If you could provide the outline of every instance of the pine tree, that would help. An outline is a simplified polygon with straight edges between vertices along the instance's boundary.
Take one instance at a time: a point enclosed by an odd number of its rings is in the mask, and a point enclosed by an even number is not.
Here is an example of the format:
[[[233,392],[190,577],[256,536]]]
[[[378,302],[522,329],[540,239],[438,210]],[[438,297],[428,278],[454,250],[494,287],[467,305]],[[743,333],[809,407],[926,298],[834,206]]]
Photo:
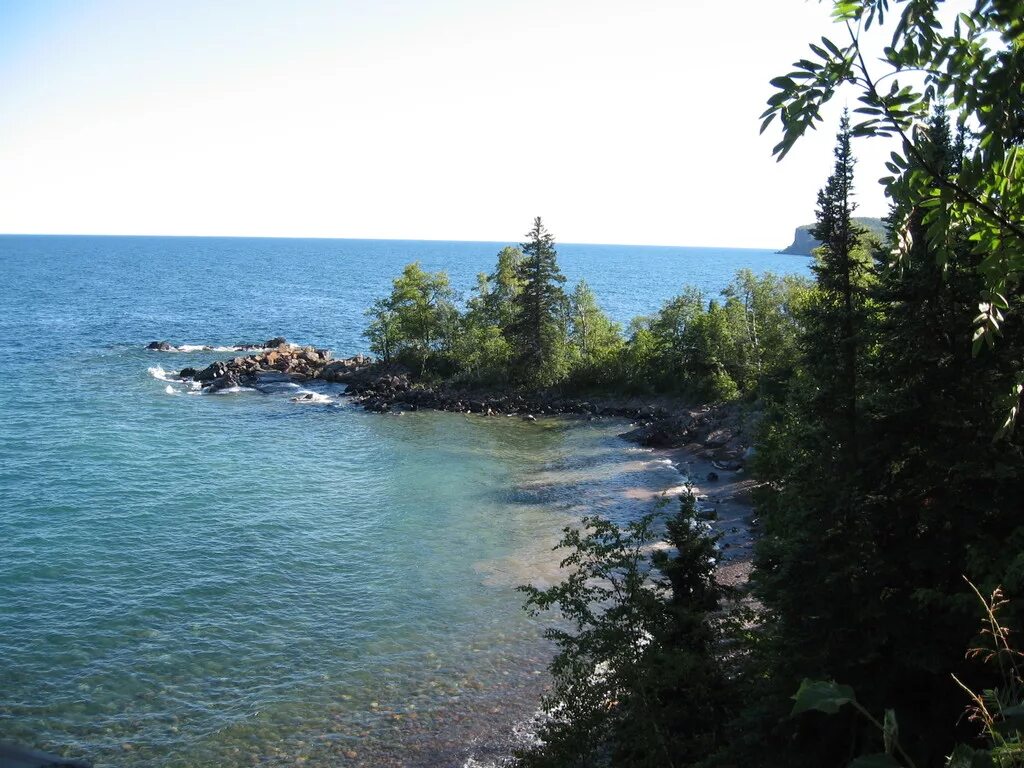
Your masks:
[[[818,409],[823,416],[836,415],[836,437],[840,439],[839,451],[844,458],[847,472],[855,471],[858,455],[858,333],[863,323],[864,285],[869,266],[868,255],[859,247],[864,230],[856,226],[852,218],[856,205],[853,199],[855,159],[852,152],[849,116],[844,110],[834,152],[835,162],[834,169],[825,186],[818,194],[817,221],[811,233],[821,243],[813,269],[818,283],[818,301],[811,303],[808,319],[813,327],[814,351],[808,357],[822,386],[822,399]]]
[[[565,339],[566,296],[561,286],[566,280],[558,267],[553,235],[546,230],[540,217],[535,217],[533,228],[527,234],[527,241],[521,244],[523,258],[517,266],[521,289],[514,298],[515,316],[508,330],[519,368],[518,377],[527,381],[543,384],[555,383],[564,372],[560,358]]]
[[[764,525],[755,560],[758,594],[774,618],[765,628],[775,655],[771,665],[780,715],[802,677],[840,680],[849,684],[863,672],[866,657],[864,632],[877,605],[868,584],[872,542],[859,517],[861,503],[858,440],[862,415],[863,334],[870,260],[853,223],[853,161],[848,120],[844,114],[837,139],[834,170],[818,197],[818,222],[813,234],[822,242],[814,269],[818,282],[801,309],[796,370],[784,397],[768,414],[763,425],[756,462],[761,479],[768,481],[760,506]],[[801,760],[789,760],[790,766],[831,764],[848,744],[849,723],[839,719],[818,730],[797,731],[803,741]]]

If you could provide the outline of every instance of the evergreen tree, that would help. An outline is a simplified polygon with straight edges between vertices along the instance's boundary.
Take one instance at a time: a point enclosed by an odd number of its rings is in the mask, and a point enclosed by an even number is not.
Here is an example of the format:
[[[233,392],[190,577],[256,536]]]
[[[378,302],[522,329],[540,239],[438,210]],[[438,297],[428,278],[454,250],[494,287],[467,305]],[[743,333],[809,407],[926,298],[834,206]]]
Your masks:
[[[844,114],[837,139],[834,171],[818,198],[818,222],[813,234],[822,241],[814,270],[818,283],[801,307],[797,365],[784,397],[774,404],[763,424],[757,459],[758,473],[768,482],[760,500],[764,534],[757,545],[755,578],[758,592],[774,620],[764,626],[775,656],[770,664],[772,681],[780,687],[773,692],[781,715],[802,677],[833,679],[851,683],[862,679],[876,649],[863,637],[878,606],[872,588],[869,562],[874,551],[870,532],[861,524],[862,480],[859,465],[858,435],[861,430],[860,380],[864,366],[863,341],[870,256],[851,220],[854,207],[852,197],[853,165],[848,118]],[[786,754],[791,765],[821,765],[835,760],[848,745],[849,723],[841,719],[799,732],[802,755]]]
[[[527,241],[521,244],[523,257],[518,266],[518,276],[521,288],[513,299],[514,317],[508,331],[512,341],[518,366],[517,377],[534,383],[549,384],[556,382],[564,373],[563,351],[565,340],[566,297],[561,285],[566,281],[558,266],[553,235],[546,230],[540,217],[535,217],[533,228],[527,234]]]
[[[545,631],[559,649],[551,668],[555,684],[543,701],[549,716],[540,726],[541,744],[520,755],[525,768],[658,768],[698,764],[717,745],[734,704],[718,650],[734,625],[723,617],[722,599],[728,592],[715,581],[716,536],[709,533],[691,491],[680,496],[678,511],[664,521],[665,548],[654,549],[656,515],[649,515],[622,528],[601,517],[583,518],[584,530],[568,529],[558,547],[569,550],[563,564],[571,567],[566,580],[549,588],[521,587],[528,595],[527,606],[533,613],[557,608],[566,621]]]
[[[1024,526],[1018,517],[1024,467],[1019,436],[996,441],[999,396],[1012,382],[1022,356],[1022,325],[1014,319],[1005,323],[999,345],[979,356],[972,355],[971,322],[983,277],[978,271],[983,258],[956,229],[940,249],[926,237],[929,191],[904,187],[890,220],[901,223],[892,236],[905,242],[903,258],[891,265],[879,257],[873,281],[862,281],[863,263],[855,250],[849,282],[831,251],[820,254],[819,283],[801,339],[803,354],[787,400],[767,422],[758,452],[759,472],[771,485],[761,504],[764,534],[758,548],[756,576],[759,593],[773,619],[765,625],[774,653],[764,678],[778,680],[776,715],[783,715],[800,678],[833,679],[854,687],[858,700],[872,712],[892,708],[900,722],[900,741],[919,766],[944,766],[959,728],[970,732],[972,723],[959,717],[965,701],[950,681],[952,672],[981,690],[994,682],[963,657],[975,632],[973,599],[961,579],[966,575],[986,592],[1001,584],[1013,594],[1024,594]],[[871,727],[847,711],[832,720],[812,715],[793,722],[778,765],[843,764],[855,754],[883,749]],[[853,288],[857,437],[869,446],[850,466],[848,413],[833,419],[830,412],[848,407],[850,390],[832,369],[844,365],[844,288]],[[918,136],[913,155],[955,179],[961,155],[941,109]],[[1019,602],[1006,611],[1020,619]]]
[[[856,206],[853,197],[854,168],[849,117],[844,110],[834,152],[835,162],[834,169],[825,186],[818,194],[817,221],[811,233],[821,243],[813,270],[817,279],[817,299],[810,304],[806,319],[813,328],[808,336],[814,347],[807,359],[821,385],[821,401],[818,405],[818,413],[834,422],[834,435],[842,442],[838,449],[845,460],[847,473],[855,470],[858,454],[858,333],[863,323],[865,282],[869,267],[869,256],[859,246],[865,231],[855,225],[852,218]]]

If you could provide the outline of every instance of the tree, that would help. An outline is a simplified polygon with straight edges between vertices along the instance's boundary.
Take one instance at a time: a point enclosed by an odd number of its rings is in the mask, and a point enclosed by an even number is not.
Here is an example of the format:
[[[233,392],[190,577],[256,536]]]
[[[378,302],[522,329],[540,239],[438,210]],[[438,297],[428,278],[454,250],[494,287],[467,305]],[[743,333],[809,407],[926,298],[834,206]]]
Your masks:
[[[489,321],[504,332],[512,327],[516,317],[517,307],[516,300],[520,293],[523,285],[520,273],[520,266],[523,260],[523,254],[518,248],[507,246],[498,253],[495,271],[488,277],[489,291],[485,304]]]
[[[401,276],[394,280],[389,298],[378,300],[368,312],[372,320],[366,333],[375,351],[388,359],[396,355],[402,355],[411,363],[419,366],[421,375],[434,354],[451,343],[458,314],[453,303],[454,293],[445,272],[429,273],[423,270],[419,262],[413,262],[405,267]]]
[[[952,672],[978,689],[992,686],[992,679],[962,656],[974,633],[963,574],[988,589],[1013,583],[1012,594],[1024,594],[1024,528],[1018,515],[1024,463],[1019,436],[992,441],[997,424],[994,405],[1018,369],[1024,350],[1019,297],[1011,297],[999,345],[974,357],[970,321],[984,274],[968,227],[953,228],[942,258],[926,234],[930,198],[899,185],[893,208],[893,239],[907,239],[902,257],[893,264],[879,251],[872,270],[862,243],[845,263],[826,247],[819,253],[818,284],[801,316],[800,358],[786,397],[766,417],[757,451],[757,473],[765,482],[760,505],[764,534],[757,547],[755,578],[769,618],[764,627],[770,658],[763,679],[779,681],[783,688],[765,695],[781,716],[801,677],[839,680],[854,687],[870,710],[893,709],[901,723],[901,742],[918,765],[943,766],[960,730],[971,739],[971,723],[957,719],[964,705],[950,682]],[[804,717],[788,722],[779,765],[843,764],[856,754],[882,750],[871,730],[848,714],[833,722]],[[957,175],[960,152],[941,109],[915,137],[912,157],[951,176]],[[842,341],[855,339],[854,429],[865,449],[856,455],[848,449],[850,409]],[[844,295],[852,287],[853,335],[848,336]],[[1022,611],[1018,600],[1008,612],[1019,627]]]
[[[825,186],[818,194],[817,221],[811,233],[822,244],[817,250],[814,271],[817,278],[817,293],[808,308],[807,322],[814,326],[807,338],[815,346],[807,359],[821,385],[821,402],[816,411],[824,418],[837,417],[842,426],[837,426],[835,436],[841,441],[840,452],[845,456],[848,472],[856,467],[859,452],[857,435],[858,415],[858,334],[863,321],[866,281],[869,264],[868,255],[857,247],[866,232],[851,221],[855,206],[853,199],[854,161],[851,145],[851,132],[848,114],[844,112],[837,137],[834,169]]]
[[[725,367],[743,393],[755,392],[762,397],[774,396],[790,377],[797,360],[797,338],[800,326],[798,316],[810,289],[810,281],[790,275],[779,277],[769,273],[758,276],[748,269],[741,269],[722,293],[726,299],[725,312],[729,326],[728,339],[733,348],[725,351]]]
[[[391,363],[393,356],[401,341],[401,337],[397,315],[388,299],[377,299],[365,313],[370,320],[369,324],[363,334],[370,344],[370,348],[373,353],[379,356],[386,365]]]
[[[565,373],[563,356],[565,339],[566,296],[561,286],[566,280],[558,267],[553,235],[546,230],[540,217],[536,217],[533,226],[521,247],[523,258],[518,265],[517,275],[521,288],[513,298],[514,316],[508,331],[519,367],[518,376],[533,383],[550,384],[559,380]]]
[[[708,532],[691,491],[681,495],[677,512],[664,520],[664,537],[656,535],[657,513],[621,528],[600,517],[584,518],[583,530],[567,528],[558,548],[568,550],[563,565],[571,568],[566,580],[547,589],[525,586],[527,608],[533,614],[557,608],[566,621],[545,631],[559,649],[551,667],[554,678],[553,690],[543,699],[548,716],[539,729],[543,744],[522,754],[527,768],[593,768],[597,766],[627,766],[645,768],[693,764],[713,751],[726,723],[733,704],[718,650],[731,624],[719,611],[725,591],[715,580],[716,537]],[[661,537],[669,550],[652,548]]]
[[[569,340],[576,356],[574,363],[577,378],[590,382],[607,381],[613,372],[609,370],[623,345],[619,326],[607,318],[598,305],[595,295],[585,281],[581,280],[576,286],[569,300],[570,312],[570,329]]]
[[[769,99],[761,129],[762,133],[777,117],[784,133],[774,151],[781,160],[808,128],[821,120],[820,108],[847,85],[858,96],[860,121],[851,127],[852,136],[887,136],[899,139],[902,151],[893,153],[888,168],[892,175],[881,180],[890,198],[920,200],[924,236],[940,266],[949,258],[951,245],[961,231],[979,258],[978,271],[982,277],[975,327],[975,355],[983,344],[994,345],[1024,271],[1024,113],[1024,10],[1019,0],[976,0],[972,12],[959,14],[950,25],[939,22],[941,0],[833,0],[833,18],[844,27],[845,39],[837,43],[822,37],[822,46],[810,45],[815,58],[796,61],[793,71],[771,82],[779,91]],[[929,113],[935,104],[946,104],[962,128],[980,139],[956,174],[947,174],[922,153],[920,141]],[[880,61],[873,59],[870,67],[864,53],[868,38],[882,29],[888,15],[898,20]],[[1024,374],[1020,370],[1006,393],[1004,431],[1012,429],[1024,395]],[[906,256],[913,246],[909,219],[892,221],[899,256]],[[889,14],[890,5],[903,7],[901,12]]]
[[[507,301],[499,299],[498,291],[502,290],[501,279],[480,272],[477,278],[477,285],[473,295],[467,303],[467,310],[460,319],[452,348],[453,363],[462,377],[474,384],[507,380],[511,349],[501,329],[502,318],[508,311]],[[502,260],[499,254],[499,265]]]

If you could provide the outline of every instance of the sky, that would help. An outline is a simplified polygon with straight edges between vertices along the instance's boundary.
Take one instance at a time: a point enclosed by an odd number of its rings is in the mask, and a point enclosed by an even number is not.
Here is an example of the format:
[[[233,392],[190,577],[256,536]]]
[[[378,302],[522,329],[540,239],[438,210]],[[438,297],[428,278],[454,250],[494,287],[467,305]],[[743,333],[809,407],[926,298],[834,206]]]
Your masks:
[[[789,244],[795,226],[812,221],[816,194],[830,172],[838,111],[853,98],[840,96],[825,113],[826,121],[778,164],[770,153],[778,132],[757,133],[772,77],[785,73],[822,34],[841,35],[829,18],[829,4],[805,0],[397,0],[266,2],[262,0],[62,0],[0,0],[0,233],[199,235],[518,241],[538,214],[562,242],[777,248]],[[890,147],[875,138],[857,143],[859,215],[884,215],[887,205],[877,182]]]

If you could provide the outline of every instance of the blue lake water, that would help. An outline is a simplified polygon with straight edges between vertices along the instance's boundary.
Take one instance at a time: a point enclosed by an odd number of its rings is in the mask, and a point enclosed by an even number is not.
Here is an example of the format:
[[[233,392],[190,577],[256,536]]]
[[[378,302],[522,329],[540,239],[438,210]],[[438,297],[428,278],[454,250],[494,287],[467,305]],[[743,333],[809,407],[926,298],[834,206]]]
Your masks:
[[[282,336],[348,354],[363,350],[363,311],[409,260],[449,272],[456,287],[468,291],[477,272],[490,271],[501,243],[385,241],[0,236],[0,334],[7,351],[0,377],[0,737],[88,758],[100,766],[462,765],[469,757],[484,762],[503,752],[512,725],[533,710],[547,658],[539,622],[524,615],[515,585],[557,576],[551,547],[562,527],[595,510],[626,520],[651,508],[634,490],[677,486],[680,476],[655,456],[617,439],[623,423],[469,417],[457,414],[370,415],[346,404],[337,387],[309,385],[329,402],[304,406],[290,401],[295,388],[201,397],[163,379],[161,372],[210,362],[216,353],[153,353],[142,348],[150,340],[220,345]],[[653,309],[690,282],[715,295],[739,268],[807,275],[809,260],[765,250],[560,245],[560,264],[571,282],[585,275],[606,310],[621,323]]]

